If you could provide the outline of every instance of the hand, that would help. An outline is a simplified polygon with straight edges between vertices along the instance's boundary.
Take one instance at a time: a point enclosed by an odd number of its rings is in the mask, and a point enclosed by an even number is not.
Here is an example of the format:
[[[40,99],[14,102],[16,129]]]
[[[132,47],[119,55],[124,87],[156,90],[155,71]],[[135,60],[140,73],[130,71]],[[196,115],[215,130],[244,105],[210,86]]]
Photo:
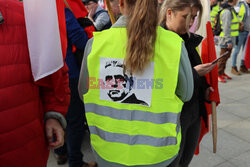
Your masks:
[[[91,9],[90,10],[88,16],[88,18],[93,20],[93,17],[95,13],[98,6],[95,7]]]
[[[240,22],[239,31],[242,32],[244,31],[244,22]]]
[[[210,72],[215,66],[217,64],[207,63],[205,64],[201,64],[194,67],[194,68],[198,74],[199,76],[203,76]]]
[[[231,50],[233,46],[231,43],[227,45],[229,46],[227,48]]]
[[[208,87],[205,92],[205,99],[208,100],[209,100],[210,94],[210,92],[214,92],[214,89],[212,87]]]
[[[46,136],[49,144],[49,148],[54,149],[58,148],[62,146],[63,146],[64,142],[64,131],[59,122],[55,119],[47,119],[45,125]]]

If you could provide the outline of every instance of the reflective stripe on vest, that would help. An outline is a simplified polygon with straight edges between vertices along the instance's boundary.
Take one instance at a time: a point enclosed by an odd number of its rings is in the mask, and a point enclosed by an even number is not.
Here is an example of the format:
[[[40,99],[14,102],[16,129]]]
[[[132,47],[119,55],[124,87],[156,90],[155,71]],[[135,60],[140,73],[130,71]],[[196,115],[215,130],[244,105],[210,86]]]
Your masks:
[[[113,107],[102,106],[95,104],[88,103],[87,106],[90,110],[87,110],[86,113],[91,112],[89,111],[94,111],[95,114],[104,116],[109,117],[113,119],[124,120],[131,120],[131,116],[133,116],[133,120],[136,121],[140,121],[149,122],[157,124],[172,123],[176,124],[178,123],[176,119],[176,118],[180,117],[180,113],[172,113],[168,112],[160,113],[154,113],[142,111],[135,111],[137,110],[130,111],[132,110],[117,109],[111,108]]]
[[[143,135],[130,135],[119,133],[113,133],[101,130],[101,129],[95,126],[89,126],[89,130],[90,130],[92,134],[95,134],[102,139],[108,142],[109,142],[121,143],[133,146],[131,145],[145,145],[157,147],[163,147],[171,145],[176,145],[177,143],[177,138],[175,137],[161,137],[163,138],[157,137],[159,138]]]
[[[239,34],[239,19],[234,11],[232,11],[233,19],[231,21],[231,34],[232,38],[234,36],[238,36]],[[221,32],[220,37],[224,37],[224,33],[223,31]],[[220,20],[222,30],[223,30],[222,20],[220,19],[221,21]],[[221,18],[221,16],[224,12],[226,10],[223,10],[220,15],[220,16]]]
[[[216,19],[216,17],[220,9],[219,5],[217,3],[217,5],[213,7],[211,13],[210,12],[211,19],[211,23],[212,29],[214,27]]]
[[[179,150],[181,138],[180,121],[180,113],[182,108],[183,102],[176,96],[175,92],[177,84],[182,43],[182,39],[176,34],[158,26],[154,57],[150,60],[154,68],[152,68],[154,80],[160,79],[163,83],[161,88],[156,87],[152,88],[151,94],[147,94],[146,87],[141,91],[145,92],[144,97],[150,96],[151,101],[147,107],[144,103],[133,104],[129,103],[124,103],[102,99],[101,88],[101,80],[97,79],[104,77],[99,75],[103,73],[102,59],[115,60],[119,59],[123,61],[126,55],[126,45],[127,35],[126,28],[113,28],[100,32],[94,33],[94,38],[91,52],[88,56],[87,61],[88,70],[90,78],[95,78],[98,86],[92,89],[90,79],[89,82],[89,90],[84,96],[85,109],[87,121],[90,128],[91,136],[91,144],[97,154],[106,161],[128,166],[141,165],[152,165],[168,161],[177,155]],[[114,65],[120,65],[116,61],[112,61],[114,64],[107,63],[105,68]],[[138,102],[143,100],[137,100]]]

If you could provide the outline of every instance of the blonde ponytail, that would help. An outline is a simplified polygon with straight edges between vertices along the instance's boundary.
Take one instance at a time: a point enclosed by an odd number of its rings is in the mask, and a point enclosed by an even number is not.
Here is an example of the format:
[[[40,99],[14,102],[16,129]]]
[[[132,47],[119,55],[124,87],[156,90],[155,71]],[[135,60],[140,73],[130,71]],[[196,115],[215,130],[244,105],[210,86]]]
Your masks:
[[[125,64],[126,70],[128,70],[132,73],[138,72],[142,72],[149,63],[151,58],[153,57],[154,52],[154,48],[156,37],[157,23],[158,19],[157,4],[158,6],[157,0],[126,0],[128,7],[128,17],[127,32],[128,38],[127,49],[127,53],[124,64]]]

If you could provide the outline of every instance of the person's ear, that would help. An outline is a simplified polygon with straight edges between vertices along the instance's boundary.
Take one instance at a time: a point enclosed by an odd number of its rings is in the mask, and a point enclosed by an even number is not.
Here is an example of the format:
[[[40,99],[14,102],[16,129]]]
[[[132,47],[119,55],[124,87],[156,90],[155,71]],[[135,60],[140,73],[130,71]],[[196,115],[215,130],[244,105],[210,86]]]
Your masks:
[[[171,18],[173,14],[173,12],[171,8],[168,8],[166,12],[166,16],[167,20],[171,19]]]

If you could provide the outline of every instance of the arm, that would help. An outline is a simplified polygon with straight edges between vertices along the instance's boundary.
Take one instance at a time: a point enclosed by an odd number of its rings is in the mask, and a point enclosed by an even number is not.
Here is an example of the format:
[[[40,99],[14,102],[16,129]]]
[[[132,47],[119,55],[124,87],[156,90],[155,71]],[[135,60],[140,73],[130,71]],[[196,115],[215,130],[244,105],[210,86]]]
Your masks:
[[[189,101],[191,98],[193,94],[194,87],[194,83],[193,78],[192,69],[188,56],[188,54],[184,45],[184,43],[183,42],[182,47],[181,56],[179,68],[178,83],[177,82],[176,95],[184,102]]]
[[[44,114],[45,113],[46,114],[51,111],[56,112],[60,115],[64,116],[66,114],[70,100],[70,95],[68,75],[68,71],[66,65],[64,65],[64,67],[47,77],[40,80],[36,83],[39,87],[40,91],[40,96],[42,101]]]
[[[66,126],[66,121],[64,117],[67,111],[70,100],[70,91],[68,85],[69,83],[68,78],[68,74],[66,65],[63,65],[65,66],[55,73],[47,77],[42,79],[35,83],[39,86],[40,94],[40,96],[42,103],[43,110],[45,115],[44,120],[45,118],[45,130],[47,138],[50,148],[56,148],[61,146],[64,142],[64,133],[63,128],[67,127]],[[53,137],[55,137],[55,139],[53,142]]]
[[[221,14],[221,18],[223,29],[222,31],[224,32],[224,37],[223,37],[225,40],[226,44],[232,44],[231,29],[231,25],[232,15],[230,10],[226,9],[225,9],[223,13]]]
[[[109,16],[107,12],[102,12],[93,23],[94,25],[98,31],[102,29],[104,26],[110,22],[110,20]]]
[[[87,93],[88,91],[88,78],[89,76],[87,66],[87,58],[91,51],[93,42],[93,38],[91,38],[88,42],[85,49],[84,53],[83,60],[80,73],[78,86],[78,90],[80,98],[83,100],[83,95]]]
[[[68,40],[70,40],[72,44],[76,46],[79,49],[84,50],[86,44],[88,40],[88,36],[87,35],[83,28],[82,28],[73,14],[69,9],[65,8],[66,23],[67,31],[67,36]]]

